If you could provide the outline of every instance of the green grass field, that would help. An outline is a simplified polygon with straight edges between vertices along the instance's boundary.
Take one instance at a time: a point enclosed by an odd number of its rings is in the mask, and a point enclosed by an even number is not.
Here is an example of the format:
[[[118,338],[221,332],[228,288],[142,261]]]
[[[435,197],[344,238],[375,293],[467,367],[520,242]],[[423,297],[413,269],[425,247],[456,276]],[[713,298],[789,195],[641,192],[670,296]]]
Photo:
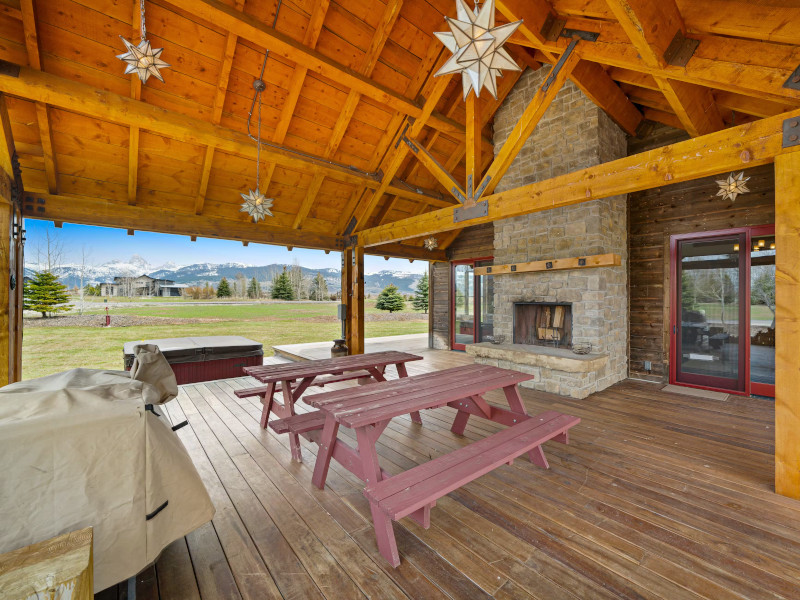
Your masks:
[[[719,320],[722,312],[721,304],[717,303],[700,303],[696,305],[697,310],[701,310],[705,311],[706,319],[715,321]],[[768,307],[763,305],[751,305],[751,320],[770,321],[775,317]],[[725,308],[725,320],[729,322],[738,318],[738,305],[727,305]]]
[[[261,342],[266,355],[272,355],[272,346],[277,345],[327,341],[340,337],[341,327],[336,317],[336,303],[305,304],[285,303],[269,303],[253,305],[195,306],[171,303],[165,306],[160,305],[124,308],[114,307],[110,314],[119,314],[181,318],[202,318],[210,321],[202,323],[174,324],[103,328],[99,327],[29,327],[24,330],[23,347],[23,379],[33,378],[77,367],[121,369],[123,365],[123,344],[128,341],[174,337],[221,335],[239,335]],[[365,323],[366,338],[427,332],[427,315],[419,314],[419,319],[410,321],[376,321]],[[367,311],[381,313],[374,308],[374,301],[367,301]]]

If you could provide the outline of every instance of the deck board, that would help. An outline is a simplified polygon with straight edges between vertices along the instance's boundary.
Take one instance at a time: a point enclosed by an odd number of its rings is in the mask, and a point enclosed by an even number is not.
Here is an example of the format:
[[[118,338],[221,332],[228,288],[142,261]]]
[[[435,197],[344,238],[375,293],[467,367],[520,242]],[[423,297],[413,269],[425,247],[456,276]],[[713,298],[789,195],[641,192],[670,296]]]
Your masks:
[[[522,389],[523,398],[530,413],[556,410],[579,416],[583,422],[572,430],[570,445],[544,444],[551,467],[547,472],[520,458],[442,498],[431,513],[432,527],[426,531],[407,518],[395,524],[402,563],[394,570],[378,554],[362,483],[333,461],[324,492],[310,485],[316,446],[302,439],[304,464],[292,462],[286,437],[259,428],[259,399],[234,397],[234,390],[254,384],[251,377],[182,386],[179,398],[166,408],[173,421],[187,417],[191,425],[178,431],[209,490],[218,512],[213,521],[168,547],[152,569],[140,575],[141,598],[177,598],[526,598],[575,600],[584,598],[747,599],[796,597],[800,571],[800,502],[773,494],[773,403],[762,399],[712,400],[661,391],[655,384],[629,380],[581,401]],[[443,408],[423,412],[423,427],[404,416],[392,420],[376,446],[383,466],[390,473],[400,472],[501,429],[499,425],[472,417],[463,437],[449,432],[455,410]],[[411,375],[470,363],[465,354],[425,350],[423,360],[408,365]],[[488,401],[504,406],[502,393],[491,393]],[[352,381],[309,393],[356,386]],[[342,427],[340,436],[354,443],[352,432]]]

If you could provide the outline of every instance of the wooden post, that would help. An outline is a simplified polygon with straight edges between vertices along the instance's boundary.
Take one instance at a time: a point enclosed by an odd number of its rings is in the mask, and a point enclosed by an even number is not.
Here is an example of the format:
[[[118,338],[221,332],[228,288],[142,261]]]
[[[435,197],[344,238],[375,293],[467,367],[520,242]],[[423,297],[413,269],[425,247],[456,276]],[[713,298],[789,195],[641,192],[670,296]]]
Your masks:
[[[800,393],[800,364],[797,359],[797,349],[800,345],[800,263],[800,151],[776,156],[775,164],[776,280],[776,347],[775,368],[776,386],[775,411],[775,487],[776,493],[800,500]]]
[[[0,598],[37,598],[43,600],[52,600],[69,597],[73,600],[93,600],[93,555],[92,550],[93,534],[91,526],[81,530],[66,534],[16,550],[0,556]]]
[[[15,351],[16,330],[14,326],[15,316],[14,312],[16,292],[10,290],[9,282],[15,266],[13,258],[14,244],[12,237],[12,229],[14,208],[11,202],[10,189],[10,179],[4,171],[0,170],[0,277],[2,281],[0,285],[0,387],[14,381],[15,363]]]
[[[481,160],[481,121],[478,100],[474,91],[471,91],[466,100],[466,170],[467,178],[465,190],[467,194],[467,204],[473,204],[475,196],[475,190],[480,182]]]
[[[344,253],[345,261],[342,280],[343,286],[343,298],[346,298],[347,310],[346,341],[350,355],[364,353],[364,248],[360,246],[353,246],[345,249]]]

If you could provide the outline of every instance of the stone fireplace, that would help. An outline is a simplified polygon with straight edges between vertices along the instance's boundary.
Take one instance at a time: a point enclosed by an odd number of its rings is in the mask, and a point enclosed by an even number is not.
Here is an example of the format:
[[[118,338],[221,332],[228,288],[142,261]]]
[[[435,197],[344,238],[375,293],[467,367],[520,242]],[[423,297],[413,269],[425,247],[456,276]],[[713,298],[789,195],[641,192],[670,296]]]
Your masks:
[[[628,317],[627,282],[627,197],[617,196],[498,221],[494,225],[494,265],[499,265],[612,253],[621,255],[621,266],[499,274],[494,276],[494,334],[506,342],[498,345],[481,343],[467,349],[480,362],[534,373],[535,379],[521,385],[580,399],[627,377],[627,339]],[[626,135],[571,82],[567,81],[498,187],[499,192],[626,156]],[[495,152],[499,151],[525,107],[547,75],[548,66],[535,71],[526,71],[495,117]],[[592,346],[588,355],[574,354],[570,346]],[[563,330],[568,320],[571,330],[568,338]]]

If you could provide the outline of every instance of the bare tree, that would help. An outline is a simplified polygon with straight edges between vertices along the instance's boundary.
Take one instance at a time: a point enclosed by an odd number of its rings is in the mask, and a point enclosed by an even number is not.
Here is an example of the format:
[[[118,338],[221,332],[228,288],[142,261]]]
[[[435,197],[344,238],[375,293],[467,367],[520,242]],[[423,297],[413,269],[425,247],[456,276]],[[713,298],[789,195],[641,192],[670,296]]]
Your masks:
[[[79,293],[80,297],[79,314],[82,314],[84,309],[85,279],[91,253],[91,249],[87,249],[85,245],[81,245],[81,254],[80,256],[81,260],[79,269],[80,279],[80,289]]]
[[[36,258],[37,270],[44,270],[52,273],[62,265],[64,253],[64,244],[59,233],[48,227],[45,231],[43,238],[40,238],[33,249],[33,253]]]
[[[309,295],[309,279],[303,275],[302,268],[296,258],[289,274],[292,287],[294,291],[295,298],[298,300],[304,299],[308,299]]]

